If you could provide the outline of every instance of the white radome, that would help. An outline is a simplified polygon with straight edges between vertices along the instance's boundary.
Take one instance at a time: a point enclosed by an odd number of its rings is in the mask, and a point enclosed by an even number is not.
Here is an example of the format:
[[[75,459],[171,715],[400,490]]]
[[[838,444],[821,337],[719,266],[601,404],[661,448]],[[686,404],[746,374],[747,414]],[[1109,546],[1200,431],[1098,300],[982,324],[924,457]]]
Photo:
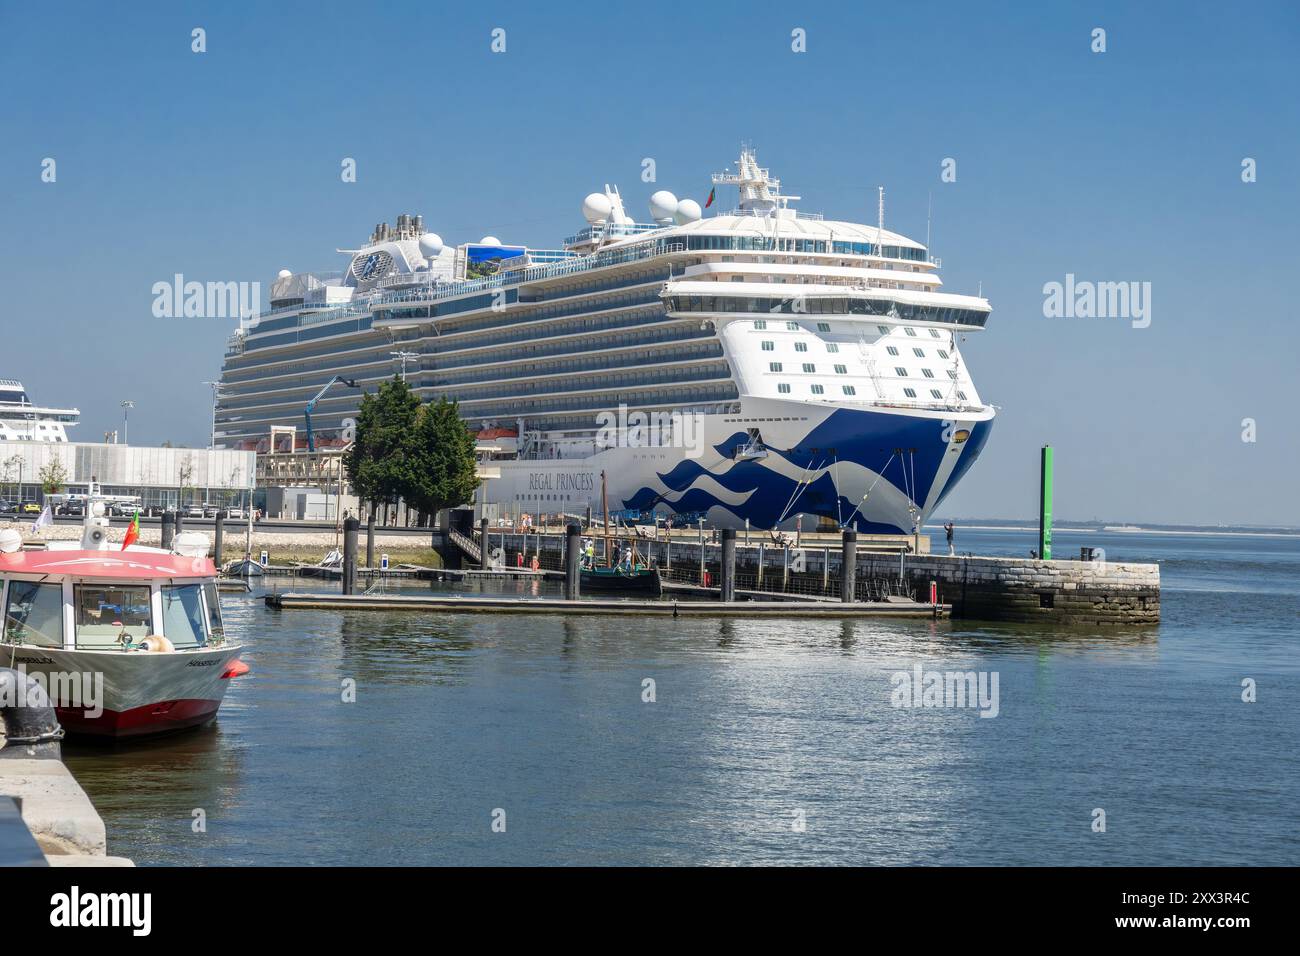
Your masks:
[[[430,232],[420,236],[418,242],[420,252],[426,258],[431,259],[439,256],[443,248],[443,242],[441,238],[438,234]]]
[[[607,221],[612,211],[612,203],[608,196],[601,193],[591,193],[583,200],[582,209],[584,218],[590,223]]]
[[[281,269],[277,274],[277,278],[281,279],[285,279],[291,277],[293,273],[287,269]]]
[[[661,190],[652,194],[649,199],[649,206],[652,220],[658,221],[672,219],[679,206],[679,201],[673,193],[665,190]]]
[[[683,199],[678,202],[673,217],[674,221],[679,225],[683,225],[698,220],[702,217],[702,209],[697,201],[689,199]]]
[[[480,244],[486,246],[500,246],[501,242],[497,237],[489,235],[484,237],[480,240]]]

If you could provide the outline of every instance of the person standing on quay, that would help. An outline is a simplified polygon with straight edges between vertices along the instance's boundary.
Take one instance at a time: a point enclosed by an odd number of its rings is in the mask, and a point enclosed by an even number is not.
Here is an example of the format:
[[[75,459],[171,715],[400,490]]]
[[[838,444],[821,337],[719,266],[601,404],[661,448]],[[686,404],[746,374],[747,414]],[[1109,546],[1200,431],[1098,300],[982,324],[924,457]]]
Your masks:
[[[955,556],[954,541],[954,524],[950,521],[944,525],[945,529],[949,556]]]

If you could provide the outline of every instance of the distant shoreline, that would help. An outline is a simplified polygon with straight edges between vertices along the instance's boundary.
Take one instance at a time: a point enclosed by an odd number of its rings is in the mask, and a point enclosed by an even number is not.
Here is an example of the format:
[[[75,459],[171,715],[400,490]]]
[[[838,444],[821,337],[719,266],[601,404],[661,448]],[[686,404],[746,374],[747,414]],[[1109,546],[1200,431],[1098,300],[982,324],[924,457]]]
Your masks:
[[[1300,532],[1270,531],[1266,532],[1153,529],[1138,527],[1121,531],[1109,531],[1099,528],[1053,527],[1053,533],[1106,534],[1129,535],[1147,534],[1154,535],[1237,537],[1300,538]],[[991,525],[969,524],[953,521],[956,529],[1002,531],[1021,531],[1034,533],[1038,530],[1035,525],[1016,526],[1012,525]],[[926,530],[943,531],[943,524],[928,524],[923,526]]]

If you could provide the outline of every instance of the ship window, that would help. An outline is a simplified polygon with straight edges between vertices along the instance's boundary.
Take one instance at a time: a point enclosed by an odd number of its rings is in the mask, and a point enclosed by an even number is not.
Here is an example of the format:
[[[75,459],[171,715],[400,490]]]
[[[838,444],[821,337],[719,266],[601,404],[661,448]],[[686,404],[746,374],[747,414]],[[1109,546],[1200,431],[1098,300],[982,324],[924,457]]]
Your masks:
[[[811,363],[803,363],[802,368],[803,372],[808,373],[814,373],[816,369],[815,368],[815,364]]]
[[[967,400],[967,395],[962,391],[957,391],[957,395],[959,399],[964,401]]]
[[[942,359],[947,359],[949,356],[947,350],[937,350],[938,356]]]
[[[955,371],[949,370],[948,373],[949,378],[954,381],[958,379],[958,373]]]
[[[924,357],[924,350],[918,347],[919,348],[913,348],[913,353],[918,357]]]
[[[895,370],[897,374],[901,377],[907,377],[907,372],[906,368],[902,367],[896,367]]]
[[[922,373],[925,377],[930,378],[934,378],[933,371],[927,368],[928,369],[922,369]]]
[[[904,388],[904,394],[909,398],[916,398],[916,393],[914,389],[910,388]]]
[[[63,644],[63,612],[62,585],[13,580],[9,584],[8,605],[5,617],[4,638],[7,643],[60,648]]]
[[[904,331],[908,336],[915,337],[916,333],[915,329],[909,327],[905,327]]]
[[[204,645],[204,611],[201,596],[201,584],[188,584],[175,586],[164,586],[161,590],[163,610],[163,634],[176,648],[192,648]]]
[[[878,325],[877,328],[881,335],[885,335],[889,334],[889,327],[881,325]]]
[[[848,396],[856,395],[856,390],[854,386],[846,385],[842,387],[843,393]]]
[[[840,364],[834,365],[834,369],[837,374],[847,374],[847,369],[846,365]]]
[[[761,344],[762,350],[767,351],[774,351],[774,341],[764,340]]]
[[[203,585],[207,605],[208,621],[208,638],[212,643],[221,644],[224,640],[224,629],[222,621],[217,586],[210,582]]]
[[[889,355],[894,356],[898,356],[899,353],[897,348],[893,346],[887,346],[887,351]]]
[[[800,324],[796,321],[787,321],[786,326],[787,330],[794,330],[796,331],[800,329]]]
[[[772,372],[781,372],[783,367],[781,362],[770,362],[769,365],[769,370]]]
[[[758,330],[762,330],[766,329],[767,325],[766,320],[754,320],[753,327]]]
[[[79,648],[98,648],[121,647],[123,634],[134,643],[153,633],[149,586],[132,585],[76,585],[75,590],[75,611],[76,643]]]
[[[823,332],[829,332],[830,328],[829,323],[823,322],[818,322],[817,327],[818,331]]]
[[[788,394],[790,391],[790,385],[787,383],[778,383],[778,392],[784,394]]]
[[[827,351],[830,353],[839,353],[839,347],[837,343],[827,343]]]
[[[807,344],[804,342],[795,342],[795,350],[798,352],[807,352]]]
[[[939,331],[935,329],[929,329],[930,333],[932,337],[936,338],[940,338],[941,336]]]
[[[820,395],[824,393],[824,389],[822,385],[818,384],[813,384],[811,387],[812,394]]]
[[[933,397],[937,399],[942,399],[942,393],[937,389],[931,389],[930,392]]]

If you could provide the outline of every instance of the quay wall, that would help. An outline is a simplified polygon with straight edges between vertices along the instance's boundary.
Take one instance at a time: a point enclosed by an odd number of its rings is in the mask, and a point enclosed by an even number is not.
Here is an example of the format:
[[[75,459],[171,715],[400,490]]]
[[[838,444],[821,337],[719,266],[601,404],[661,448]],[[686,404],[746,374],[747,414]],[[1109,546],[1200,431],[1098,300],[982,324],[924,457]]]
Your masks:
[[[1097,560],[1090,561],[902,553],[865,550],[860,544],[857,554],[856,599],[877,600],[905,594],[928,602],[931,581],[936,584],[938,602],[952,605],[953,618],[1068,625],[1154,625],[1160,620],[1160,574],[1158,565]],[[736,548],[736,585],[738,589],[838,597],[840,593],[841,548],[819,543],[798,549],[765,544],[738,544]],[[717,586],[722,545],[706,541],[703,547],[703,576],[699,541],[667,541],[636,540],[639,556],[652,558],[666,578],[686,583]],[[505,566],[517,566],[521,552],[527,565],[536,553],[542,569],[563,570],[563,535],[493,532],[489,534],[490,551],[500,551]],[[598,561],[602,553],[602,538],[594,536]]]

